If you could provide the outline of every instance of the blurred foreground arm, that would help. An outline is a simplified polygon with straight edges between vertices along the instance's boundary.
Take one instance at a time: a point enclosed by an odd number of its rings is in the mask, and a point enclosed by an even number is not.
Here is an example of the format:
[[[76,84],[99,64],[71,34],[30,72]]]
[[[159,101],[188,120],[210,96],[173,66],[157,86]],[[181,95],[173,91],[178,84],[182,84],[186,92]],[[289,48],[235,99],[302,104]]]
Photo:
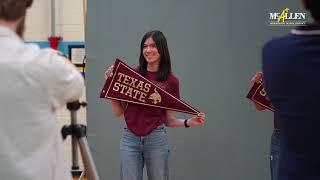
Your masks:
[[[76,68],[69,60],[61,56],[56,53],[51,53],[51,57],[49,59],[49,64],[48,68],[49,68],[47,72],[50,79],[49,84],[49,94],[53,107],[56,108],[60,107],[64,105],[68,102],[71,102],[79,99],[84,91],[84,81],[83,77],[79,71]]]

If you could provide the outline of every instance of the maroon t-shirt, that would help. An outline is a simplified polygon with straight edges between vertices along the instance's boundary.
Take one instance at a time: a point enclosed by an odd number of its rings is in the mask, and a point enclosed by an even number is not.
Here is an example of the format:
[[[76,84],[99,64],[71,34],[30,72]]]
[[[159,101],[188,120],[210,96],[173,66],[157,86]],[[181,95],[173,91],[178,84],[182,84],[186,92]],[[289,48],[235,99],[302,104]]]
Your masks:
[[[131,103],[127,103],[126,110],[125,108],[124,116],[128,129],[138,136],[143,136],[147,135],[151,132],[157,127],[165,122],[166,116],[166,111],[165,109],[148,106]],[[179,81],[172,73],[167,80],[163,81],[156,81],[156,72],[150,72],[148,71],[145,77],[153,82],[174,96],[180,99],[179,90]]]

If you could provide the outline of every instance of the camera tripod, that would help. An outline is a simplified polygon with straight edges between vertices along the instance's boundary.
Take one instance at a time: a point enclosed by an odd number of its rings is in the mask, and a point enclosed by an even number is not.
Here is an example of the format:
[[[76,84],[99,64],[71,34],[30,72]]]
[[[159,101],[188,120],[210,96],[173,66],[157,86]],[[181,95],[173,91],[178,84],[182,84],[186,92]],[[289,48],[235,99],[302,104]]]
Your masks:
[[[77,124],[77,116],[76,112],[81,106],[85,107],[87,104],[84,102],[80,103],[79,101],[73,101],[75,102],[67,103],[67,109],[70,111],[71,115],[71,123],[70,125],[66,125],[62,127],[61,132],[64,140],[68,135],[72,135],[71,139],[72,147],[72,171],[74,172],[79,171],[78,156],[77,152],[78,146],[79,144],[80,150],[80,151],[84,166],[84,170],[79,179],[83,176],[85,172],[89,180],[100,180],[98,175],[96,169],[88,144],[86,137],[86,127],[85,125]]]

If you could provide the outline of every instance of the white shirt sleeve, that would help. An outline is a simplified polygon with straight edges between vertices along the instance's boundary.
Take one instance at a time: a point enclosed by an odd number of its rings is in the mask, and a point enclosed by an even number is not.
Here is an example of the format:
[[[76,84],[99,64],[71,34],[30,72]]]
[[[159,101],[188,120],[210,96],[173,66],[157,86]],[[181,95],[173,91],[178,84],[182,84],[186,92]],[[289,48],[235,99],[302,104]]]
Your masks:
[[[58,108],[64,105],[68,102],[71,102],[79,99],[83,93],[84,87],[84,80],[80,72],[78,72],[74,65],[73,65],[65,58],[52,51],[48,57],[48,73],[47,78],[49,78],[49,87],[48,91],[50,100],[54,109]]]

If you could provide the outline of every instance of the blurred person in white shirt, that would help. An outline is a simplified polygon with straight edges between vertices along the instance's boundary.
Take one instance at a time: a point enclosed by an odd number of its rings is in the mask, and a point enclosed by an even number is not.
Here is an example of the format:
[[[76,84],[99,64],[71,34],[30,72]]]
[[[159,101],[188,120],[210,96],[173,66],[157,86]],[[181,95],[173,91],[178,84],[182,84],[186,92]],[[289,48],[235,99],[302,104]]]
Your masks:
[[[22,39],[25,25],[25,18],[27,10],[32,4],[33,0],[1,0],[0,3],[0,148],[0,180],[16,180],[20,179],[29,180],[64,180],[71,179],[70,168],[66,160],[62,137],[57,125],[55,117],[55,111],[69,102],[79,99],[83,92],[84,86],[84,81],[82,76],[69,61],[59,55],[55,50],[49,49],[40,49],[37,45],[25,44]]]

